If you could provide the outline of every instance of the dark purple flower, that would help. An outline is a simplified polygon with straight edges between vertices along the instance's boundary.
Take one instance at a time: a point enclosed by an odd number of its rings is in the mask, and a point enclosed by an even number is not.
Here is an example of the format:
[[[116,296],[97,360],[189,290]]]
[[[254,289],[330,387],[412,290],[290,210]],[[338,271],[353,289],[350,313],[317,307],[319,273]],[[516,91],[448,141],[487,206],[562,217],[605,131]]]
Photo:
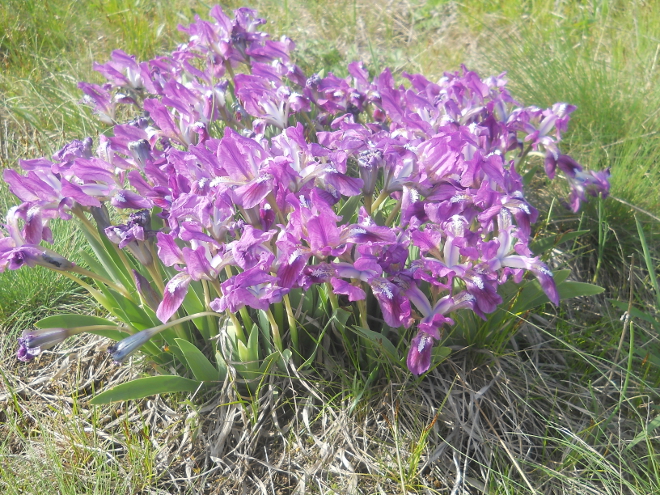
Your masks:
[[[474,310],[481,316],[488,313],[492,313],[502,301],[501,297],[497,292],[497,279],[494,273],[486,273],[472,269],[465,272],[461,279],[465,282],[468,293],[474,296],[475,304]]]
[[[336,272],[335,268],[332,264],[322,263],[317,265],[306,266],[303,271],[303,275],[301,281],[301,287],[308,291],[310,287],[315,284],[319,284],[329,282]]]
[[[43,351],[52,347],[57,344],[62,342],[70,336],[77,332],[74,330],[63,328],[44,328],[35,330],[25,330],[18,339],[19,347],[17,353],[17,358],[22,361],[27,362],[33,359]]]
[[[568,181],[571,186],[572,190],[569,200],[572,211],[576,212],[579,210],[581,202],[586,201],[588,195],[595,197],[600,195],[605,199],[609,194],[610,183],[609,185],[610,170],[608,168],[602,171],[590,171],[586,172],[582,171],[575,171],[574,177],[569,177]]]
[[[18,337],[18,343],[19,347],[17,351],[17,358],[21,361],[25,362],[29,362],[41,353],[41,349],[38,347],[34,348],[28,347],[26,340],[22,337]]]
[[[430,368],[432,348],[434,344],[434,340],[430,335],[423,331],[419,331],[416,336],[412,339],[410,350],[408,354],[406,363],[409,370],[414,374],[418,376],[426,372]]]
[[[403,296],[399,288],[391,282],[381,277],[375,277],[369,281],[373,294],[379,302],[383,318],[388,325],[393,328],[397,328],[401,326],[408,327],[412,323],[410,303],[408,299]]]
[[[0,273],[6,269],[15,270],[20,268],[26,265],[32,267],[37,266],[41,266],[58,271],[68,271],[76,265],[60,255],[46,248],[27,244],[17,246],[12,238],[0,238]]]
[[[120,249],[128,249],[142,265],[149,265],[153,263],[153,259],[150,248],[146,241],[154,236],[155,232],[150,229],[150,215],[148,210],[142,210],[130,215],[127,224],[107,227],[104,231],[110,241],[118,245]]]

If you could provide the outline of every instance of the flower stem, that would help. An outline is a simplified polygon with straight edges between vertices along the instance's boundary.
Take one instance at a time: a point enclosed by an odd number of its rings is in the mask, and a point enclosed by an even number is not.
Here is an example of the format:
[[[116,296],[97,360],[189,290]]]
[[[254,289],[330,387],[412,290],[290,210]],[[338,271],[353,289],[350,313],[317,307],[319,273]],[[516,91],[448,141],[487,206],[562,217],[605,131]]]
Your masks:
[[[299,112],[299,115],[302,115],[303,118],[309,126],[308,130],[310,131],[310,141],[314,142],[318,142],[315,125],[314,124],[309,115],[307,112]]]
[[[339,307],[337,295],[334,292],[330,283],[326,281],[325,286],[333,311],[336,311]]]
[[[274,344],[277,349],[280,353],[283,351],[283,346],[278,326],[270,309],[270,308],[265,311],[268,320],[271,326],[271,332],[273,339]]]
[[[231,62],[228,60],[226,60],[224,65],[227,72],[230,76],[232,82],[233,83],[235,76],[233,69],[231,66]],[[233,84],[232,84],[232,88],[233,88]]]
[[[293,350],[296,355],[300,354],[299,345],[299,336],[297,326],[288,294],[283,296],[283,299],[287,315]]]
[[[391,226],[392,222],[393,223],[397,216],[401,208],[402,203],[402,199],[399,199],[389,215],[388,216],[385,223],[386,226]]]
[[[383,201],[389,197],[389,194],[384,188],[380,193],[371,207],[370,213],[373,215],[376,211]]]
[[[517,171],[520,164],[526,157],[530,152],[532,149],[532,144],[528,145],[526,149],[524,149],[518,157],[514,159],[515,166]]]
[[[160,271],[156,265],[155,261],[150,264],[145,266],[148,271],[161,294],[164,294],[165,287],[164,282],[160,273]],[[154,260],[158,259],[153,251],[155,246],[152,244],[151,248],[152,252],[152,256]]]
[[[226,309],[226,314],[228,315],[234,326],[237,338],[247,345],[247,340],[243,331],[243,327],[234,313],[233,313]]]
[[[73,208],[71,211],[81,222],[86,229],[92,236],[96,238],[97,241],[101,242],[101,238],[98,230],[85,215],[83,211],[79,208]]]
[[[215,290],[217,295],[221,297],[222,295],[222,291],[220,283],[218,279],[215,279],[211,281],[211,284],[214,289]],[[231,271],[229,271],[229,277],[231,277]]]
[[[129,294],[125,288],[105,278],[79,266],[74,266],[71,271],[90,278],[103,283],[119,292],[123,296],[127,298],[132,300],[132,298]]]
[[[362,299],[364,300],[360,300],[356,301],[358,308],[360,319],[361,326],[366,329],[369,329],[367,310],[366,300]]]
[[[365,196],[364,197],[364,204],[365,208],[368,212],[372,212],[373,196],[371,195],[367,195]]]
[[[209,337],[215,337],[218,333],[217,320],[214,319],[209,315],[207,319],[209,330]],[[201,281],[204,293],[204,302],[206,308],[210,308],[210,291],[207,280],[203,280]]]
[[[105,295],[100,292],[81,280],[81,279],[67,272],[59,272],[64,276],[72,280],[85,289],[89,292],[91,296],[95,298],[98,302],[110,312],[110,305]]]
[[[267,197],[268,203],[275,212],[280,223],[284,225],[286,224],[286,221],[284,217],[282,212],[277,204],[276,198],[275,197],[273,193],[272,192],[267,195]]]
[[[163,324],[151,329],[156,333],[171,327],[177,325],[181,324],[187,321],[206,316],[213,316],[222,317],[222,314],[212,311],[206,311],[186,316]]]

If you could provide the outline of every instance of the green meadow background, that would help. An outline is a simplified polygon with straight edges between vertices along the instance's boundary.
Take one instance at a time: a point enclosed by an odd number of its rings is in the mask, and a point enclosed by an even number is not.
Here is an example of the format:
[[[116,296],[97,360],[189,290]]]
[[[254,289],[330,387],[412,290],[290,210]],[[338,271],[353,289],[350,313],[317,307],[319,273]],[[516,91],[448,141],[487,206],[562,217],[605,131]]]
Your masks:
[[[268,21],[264,29],[276,37],[286,34],[297,42],[296,61],[308,75],[323,69],[344,76],[347,62],[363,59],[373,75],[388,66],[399,79],[403,72],[421,72],[432,81],[464,64],[484,77],[506,71],[511,94],[526,105],[548,106],[560,101],[577,105],[561,148],[589,169],[612,168],[611,198],[592,201],[579,215],[573,215],[559,204],[567,191],[538,178],[530,195],[541,212],[539,224],[556,233],[578,228],[592,232],[561,249],[577,279],[597,283],[606,289],[603,297],[582,301],[578,309],[564,309],[553,315],[552,338],[566,355],[562,362],[565,384],[576,389],[586,419],[578,436],[549,449],[547,465],[525,465],[518,471],[504,448],[487,479],[470,485],[470,493],[660,493],[658,384],[660,367],[658,267],[660,207],[660,2],[633,0],[490,0],[461,2],[438,0],[382,1],[354,0],[249,0],[220,2],[226,12],[243,5],[257,9]],[[0,169],[17,168],[19,160],[51,155],[69,140],[96,135],[104,129],[79,102],[78,81],[102,82],[101,76],[92,70],[93,61],[105,62],[116,47],[145,60],[164,53],[185,40],[177,25],[190,23],[196,14],[206,19],[213,3],[191,0],[0,0]],[[156,464],[157,449],[148,437],[126,433],[125,440],[130,455],[109,463],[101,449],[74,447],[100,441],[83,433],[94,421],[74,413],[64,416],[24,395],[12,395],[9,377],[26,373],[14,359],[16,335],[42,317],[55,312],[96,312],[90,300],[67,280],[41,268],[0,273],[0,362],[5,396],[0,411],[0,493],[147,493],[162,482],[164,470]],[[53,226],[55,249],[77,261],[84,242],[72,226],[58,222]],[[421,474],[411,468],[390,473],[400,493],[426,493],[417,479]],[[17,202],[5,185],[0,183],[0,215]],[[533,433],[539,449],[549,444],[550,429]],[[308,493],[350,493],[329,483]],[[181,485],[185,493],[207,490],[190,481]],[[518,400],[532,402],[540,398],[527,394],[522,386]],[[631,325],[620,317],[628,309],[634,310]],[[441,484],[431,493],[449,493],[452,487]],[[600,380],[612,384],[604,389],[589,385]],[[372,493],[366,484],[355,493]],[[81,464],[93,467],[81,472]]]

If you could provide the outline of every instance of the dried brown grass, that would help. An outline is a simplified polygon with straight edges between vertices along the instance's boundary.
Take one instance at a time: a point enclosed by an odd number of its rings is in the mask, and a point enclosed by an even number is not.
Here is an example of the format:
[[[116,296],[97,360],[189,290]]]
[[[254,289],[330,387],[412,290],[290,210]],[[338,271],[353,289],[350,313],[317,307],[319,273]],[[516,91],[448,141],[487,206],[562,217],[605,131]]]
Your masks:
[[[67,467],[93,481],[95,474],[81,470],[80,462],[93,451],[108,459],[134,493],[282,494],[333,493],[486,493],[506,480],[516,493],[613,493],[608,488],[629,478],[616,457],[633,437],[638,425],[627,401],[614,418],[605,418],[616,407],[626,371],[618,367],[595,383],[582,383],[569,373],[566,360],[575,358],[535,325],[524,324],[518,339],[519,351],[497,358],[485,352],[461,349],[419,383],[412,383],[408,374],[395,375],[367,391],[355,409],[346,378],[327,371],[304,375],[291,368],[287,376],[270,375],[262,384],[258,399],[246,396],[232,378],[219,385],[214,394],[189,400],[179,396],[166,396],[104,406],[88,406],[92,394],[147,372],[144,362],[117,368],[102,353],[107,343],[96,337],[82,337],[73,347],[59,347],[29,365],[18,365],[6,358],[2,365],[4,379],[0,395],[0,437],[5,438],[3,465],[18,477],[43,466],[39,459],[47,438]],[[628,388],[638,392],[636,405],[651,410],[654,397],[641,381],[632,380]],[[142,472],[136,472],[135,455],[145,456]],[[596,476],[595,461],[608,468]]]

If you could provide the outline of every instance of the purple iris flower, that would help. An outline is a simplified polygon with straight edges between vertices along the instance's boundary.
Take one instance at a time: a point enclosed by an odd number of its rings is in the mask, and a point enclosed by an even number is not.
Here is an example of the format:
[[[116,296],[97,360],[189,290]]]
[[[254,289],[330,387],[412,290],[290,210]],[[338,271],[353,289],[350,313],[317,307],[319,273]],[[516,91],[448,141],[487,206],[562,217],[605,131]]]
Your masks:
[[[37,347],[32,347],[28,345],[28,343],[24,337],[18,337],[18,343],[19,347],[17,353],[17,358],[21,361],[26,362],[30,361],[36,357],[41,353],[41,348]]]
[[[75,265],[65,258],[53,251],[36,244],[28,243],[23,233],[29,237],[36,235],[31,232],[29,226],[26,232],[22,232],[18,227],[18,215],[19,207],[13,207],[10,211],[7,216],[8,223],[6,227],[9,232],[10,236],[5,238],[0,231],[0,273],[6,269],[15,270],[20,268],[26,265],[31,267],[38,266],[43,266],[58,271],[68,271]]]
[[[418,333],[412,340],[407,360],[407,365],[410,371],[416,375],[420,375],[426,372],[430,367],[432,349],[436,341],[440,340],[442,336],[441,331],[441,327],[445,324],[454,324],[453,320],[444,314],[462,309],[470,309],[474,310],[475,297],[467,292],[463,292],[454,297],[448,295],[442,298],[431,308],[425,304],[418,304],[417,306],[424,315],[424,318],[420,321]]]
[[[252,116],[263,119],[266,123],[282,129],[286,128],[290,115],[300,111],[309,111],[309,102],[306,97],[294,92],[282,83],[277,73],[270,71],[266,72],[262,71],[263,77],[255,75],[253,70],[253,75],[242,74],[235,77],[236,93],[241,100],[246,111]]]
[[[92,147],[93,143],[92,138],[88,137],[82,141],[78,140],[73,140],[52,156],[53,160],[60,162],[71,162],[76,158],[92,158]]]
[[[544,291],[550,300],[555,306],[559,305],[559,297],[552,273],[545,264],[536,257],[523,256],[513,251],[516,255],[511,253],[516,230],[511,226],[507,226],[501,214],[500,219],[501,228],[496,243],[499,244],[497,251],[487,262],[490,270],[496,271],[503,267],[529,270],[535,275]],[[480,277],[487,293],[491,293],[490,285],[485,280],[483,276],[477,275],[473,277]],[[491,301],[498,300],[491,294]],[[472,293],[476,295],[477,290],[473,288]],[[486,312],[484,304],[480,306]]]
[[[109,91],[110,85],[99,86],[95,84],[80,82],[77,87],[82,90],[85,95],[81,102],[92,107],[94,112],[104,124],[111,125],[115,124],[116,103],[113,97]]]
[[[115,86],[120,87],[125,87],[137,91],[143,90],[145,86],[142,77],[142,72],[136,61],[134,56],[130,56],[121,50],[114,50],[111,55],[111,61],[105,64],[94,63],[94,69],[100,73]]]
[[[572,190],[569,200],[572,211],[576,212],[579,210],[581,202],[586,201],[588,195],[595,197],[601,195],[604,199],[609,195],[610,183],[609,184],[610,172],[609,168],[602,171],[584,171],[580,170],[576,171],[573,177],[569,177],[568,181],[571,186]]]
[[[245,306],[249,306],[255,309],[261,309],[266,310],[272,302],[280,302],[287,290],[276,285],[277,278],[264,271],[260,266],[256,266],[232,277],[221,284],[223,296],[211,302],[211,308],[219,312],[225,311],[227,309],[233,313],[237,312],[241,308]]]
[[[253,140],[243,137],[229,129],[227,129],[218,149],[218,155],[227,174],[226,182],[239,186],[233,192],[236,204],[248,209],[257,205],[265,199],[267,195],[273,191],[274,176],[270,171],[268,165],[269,155],[260,144]]]
[[[145,241],[155,236],[155,232],[151,230],[151,222],[149,210],[142,210],[130,215],[127,224],[107,227],[105,231],[106,236],[121,249],[127,248],[136,258],[144,266],[153,264],[153,258],[151,254],[150,247]]]
[[[290,291],[323,283],[346,303],[377,300],[385,323],[393,328],[417,325],[406,364],[417,376],[430,369],[433,346],[441,340],[443,326],[453,324],[449,314],[463,308],[484,317],[502,302],[497,288],[510,277],[518,283],[527,271],[534,274],[553,304],[559,300],[551,270],[528,250],[531,233],[538,214],[523,194],[523,153],[545,154],[545,171],[551,179],[559,168],[571,187],[570,206],[574,211],[590,196],[608,196],[610,171],[590,172],[558,149],[574,106],[559,103],[550,108],[524,107],[510,96],[503,74],[483,80],[463,66],[433,82],[418,74],[404,74],[406,85],[399,84],[388,68],[374,78],[360,62],[349,63],[347,77],[306,75],[290,60],[295,44],[286,37],[276,40],[260,30],[265,21],[245,7],[227,15],[216,5],[207,21],[198,17],[184,30],[189,40],[171,53],[143,62],[118,49],[107,62],[93,66],[108,80],[104,85],[80,83],[84,101],[111,129],[93,151],[91,138],[69,143],[51,157],[21,161],[22,173],[7,169],[2,177],[22,204],[11,209],[0,237],[0,271],[38,265],[66,271],[74,264],[39,244],[52,241],[51,220],[90,214],[110,240],[129,250],[150,271],[157,260],[171,270],[162,297],[140,273],[133,273],[141,300],[165,323],[180,309],[192,282],[203,282],[211,309],[234,312],[244,307],[266,310]],[[111,347],[112,358],[121,362],[154,334],[145,330]],[[20,358],[29,360],[42,341],[22,336]],[[109,208],[131,214],[125,224],[111,225]],[[125,123],[119,106],[133,104],[141,115]],[[157,239],[158,260],[153,259],[153,237]]]

